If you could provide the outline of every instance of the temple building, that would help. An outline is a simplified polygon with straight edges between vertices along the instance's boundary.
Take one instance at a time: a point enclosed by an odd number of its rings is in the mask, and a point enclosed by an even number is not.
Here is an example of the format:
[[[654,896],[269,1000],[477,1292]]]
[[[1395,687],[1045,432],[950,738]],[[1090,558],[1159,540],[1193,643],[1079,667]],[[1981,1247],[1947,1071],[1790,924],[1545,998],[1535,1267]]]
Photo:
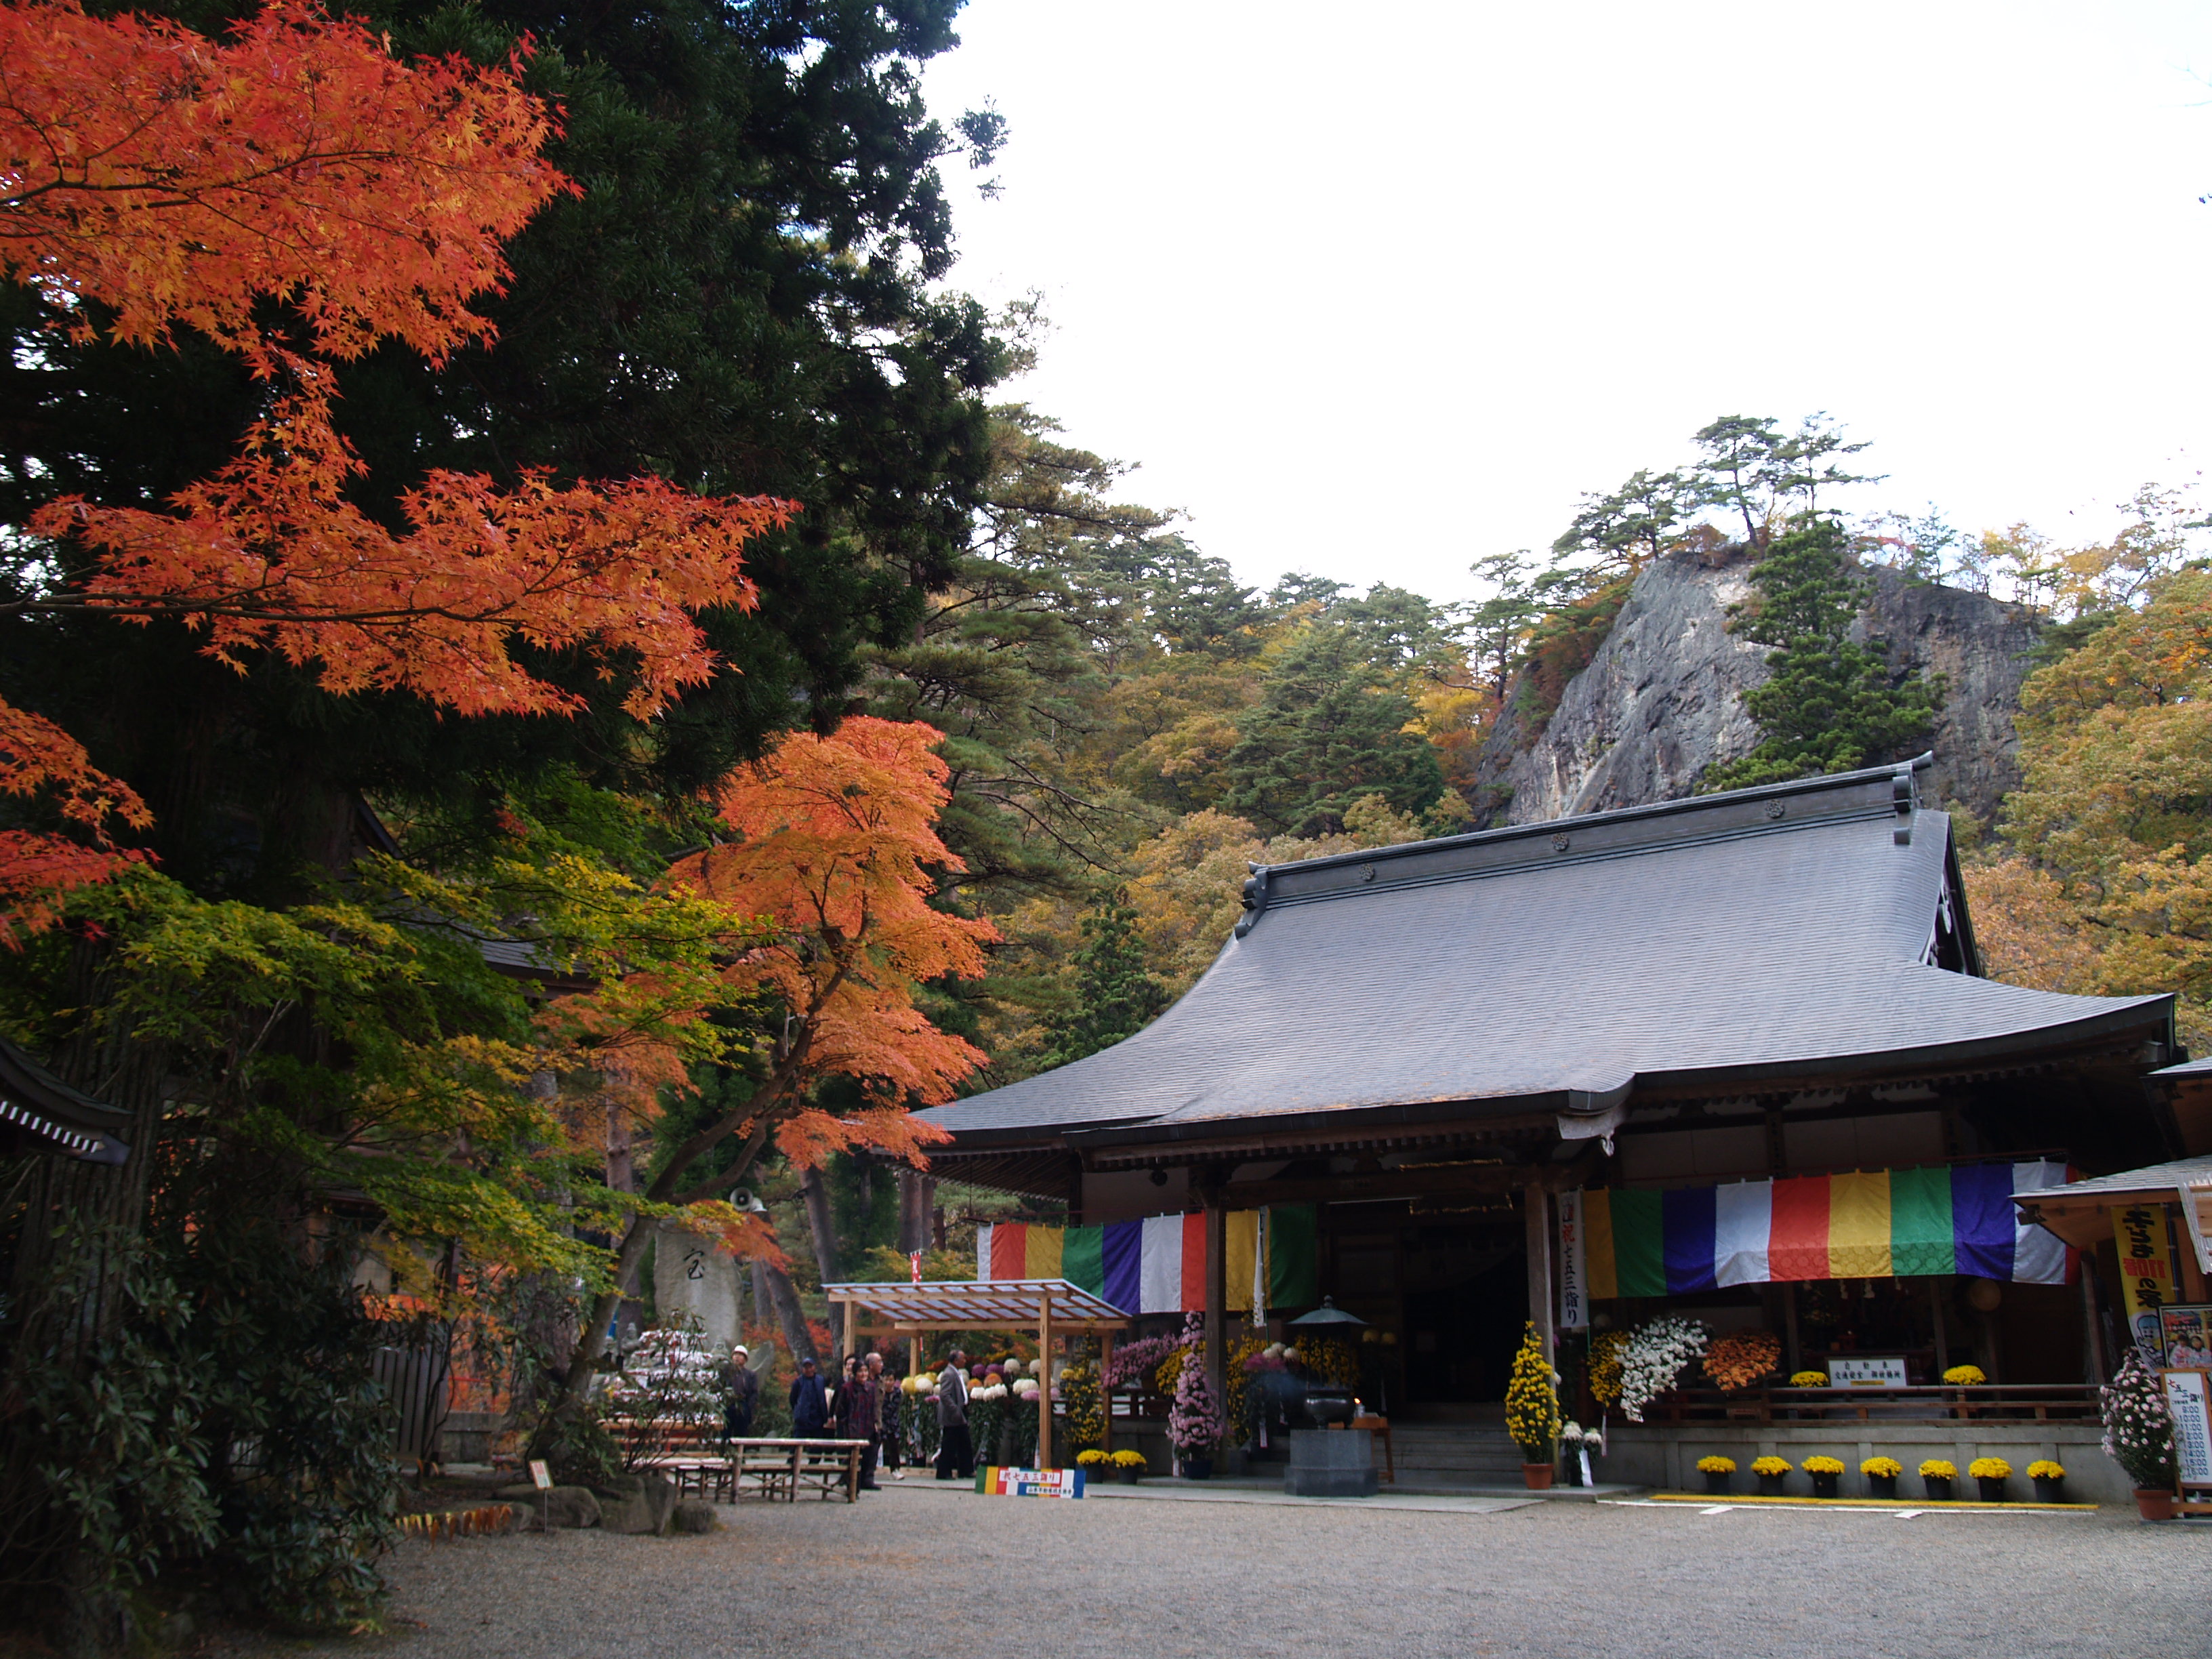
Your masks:
[[[2111,1362],[2110,1295],[2069,1249],[2015,1216],[2013,1191],[2184,1156],[2174,1090],[2150,1076],[2179,1062],[2172,997],[2079,998],[2002,984],[1982,975],[1948,818],[1918,797],[1928,757],[1905,764],[1252,870],[1235,933],[1198,984],[1147,1029],[1086,1060],[925,1113],[953,1137],[932,1156],[937,1175],[1066,1205],[1066,1235],[1046,1246],[1104,1291],[1117,1260],[1130,1313],[1203,1310],[1215,1327],[1261,1297],[1280,1320],[1325,1297],[1370,1322],[1373,1392],[1401,1422],[1494,1413],[1525,1320],[1553,1334],[1689,1311],[1720,1331],[1757,1324],[1787,1338],[1790,1370],[1838,1354],[1878,1353],[1918,1384],[1968,1356],[2000,1382],[2083,1384]],[[1280,1212],[1303,1261],[1251,1274],[1253,1217]],[[1144,1254],[1174,1244],[1171,1273]]]

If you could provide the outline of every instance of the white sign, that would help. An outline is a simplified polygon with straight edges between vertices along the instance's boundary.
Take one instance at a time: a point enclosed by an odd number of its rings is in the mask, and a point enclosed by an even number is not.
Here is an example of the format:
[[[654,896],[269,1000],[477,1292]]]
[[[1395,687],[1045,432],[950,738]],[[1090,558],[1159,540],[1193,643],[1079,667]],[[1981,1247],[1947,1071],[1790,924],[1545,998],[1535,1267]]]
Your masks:
[[[2208,1416],[2207,1372],[2200,1370],[2162,1370],[2166,1404],[2173,1421],[2175,1447],[2180,1484],[2185,1486],[2212,1486],[2212,1416]]]
[[[1559,1328],[1564,1330],[1583,1330],[1589,1325],[1587,1251],[1584,1225],[1585,1206],[1582,1190],[1558,1194],[1560,1270]]]
[[[541,1491],[549,1489],[554,1485],[547,1462],[541,1460],[530,1460],[528,1467],[534,1486]]]
[[[1831,1355],[1826,1362],[1831,1387],[1900,1388],[1907,1385],[1906,1364],[1903,1356],[1851,1356]]]
[[[1085,1483],[1085,1472],[1079,1468],[1043,1471],[1033,1469],[996,1466],[977,1470],[976,1490],[988,1495],[1073,1498],[1084,1498]]]

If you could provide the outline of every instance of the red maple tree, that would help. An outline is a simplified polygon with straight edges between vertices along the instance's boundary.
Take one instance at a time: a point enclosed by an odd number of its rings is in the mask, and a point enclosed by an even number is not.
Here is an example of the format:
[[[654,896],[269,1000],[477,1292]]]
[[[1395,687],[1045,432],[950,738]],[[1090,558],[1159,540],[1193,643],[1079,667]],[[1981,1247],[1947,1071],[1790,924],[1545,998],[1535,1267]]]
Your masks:
[[[193,330],[240,356],[270,388],[268,404],[231,464],[154,513],[64,498],[40,510],[28,528],[93,552],[89,574],[11,602],[18,612],[94,612],[134,623],[174,617],[206,635],[206,651],[234,667],[256,649],[315,665],[328,690],[403,690],[460,714],[573,711],[580,700],[523,670],[507,653],[509,640],[579,650],[632,678],[624,706],[644,718],[714,669],[696,613],[757,604],[741,559],[744,543],[798,509],[769,498],[703,499],[655,479],[562,487],[538,474],[504,491],[483,477],[434,471],[402,498],[408,532],[396,536],[344,501],[343,487],[363,469],[331,424],[337,364],[395,339],[435,362],[492,329],[467,303],[505,278],[501,246],[545,201],[576,187],[540,157],[555,112],[520,87],[520,58],[489,70],[455,58],[402,64],[368,32],[279,0],[217,43],[172,22],[88,16],[71,0],[0,6],[0,272],[38,289],[58,330],[152,347]],[[0,832],[0,944],[52,921],[67,890],[108,877],[130,854],[113,837],[151,822],[135,792],[93,769],[81,744],[43,716],[0,705],[0,792],[46,798],[63,829]]]

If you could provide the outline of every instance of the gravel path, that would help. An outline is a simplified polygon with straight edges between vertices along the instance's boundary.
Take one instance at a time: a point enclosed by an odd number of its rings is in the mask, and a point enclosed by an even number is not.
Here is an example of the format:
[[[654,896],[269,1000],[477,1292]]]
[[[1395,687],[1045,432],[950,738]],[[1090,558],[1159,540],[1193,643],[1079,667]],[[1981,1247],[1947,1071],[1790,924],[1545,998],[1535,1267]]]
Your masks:
[[[1693,1506],[1535,1504],[1486,1511],[1177,1502],[1008,1500],[908,1484],[850,1505],[815,1502],[723,1509],[724,1533],[659,1540],[574,1532],[404,1546],[392,1561],[393,1617],[386,1637],[254,1650],[427,1659],[683,1659],[890,1649],[909,1655],[990,1650],[1081,1656],[1418,1655],[1854,1659],[2187,1655],[2212,1649],[2212,1529],[2147,1526],[2127,1516],[1948,1515],[1741,1509],[1711,1516]]]

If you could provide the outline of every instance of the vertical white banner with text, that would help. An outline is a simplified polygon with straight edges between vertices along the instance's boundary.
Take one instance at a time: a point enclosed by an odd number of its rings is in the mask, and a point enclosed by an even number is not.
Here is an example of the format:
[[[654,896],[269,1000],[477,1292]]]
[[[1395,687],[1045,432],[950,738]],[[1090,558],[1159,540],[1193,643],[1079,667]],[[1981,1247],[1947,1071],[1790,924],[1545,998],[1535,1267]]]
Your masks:
[[[1584,1212],[1583,1194],[1580,1189],[1557,1194],[1559,1247],[1559,1329],[1581,1330],[1588,1328],[1588,1278],[1583,1219]]]

